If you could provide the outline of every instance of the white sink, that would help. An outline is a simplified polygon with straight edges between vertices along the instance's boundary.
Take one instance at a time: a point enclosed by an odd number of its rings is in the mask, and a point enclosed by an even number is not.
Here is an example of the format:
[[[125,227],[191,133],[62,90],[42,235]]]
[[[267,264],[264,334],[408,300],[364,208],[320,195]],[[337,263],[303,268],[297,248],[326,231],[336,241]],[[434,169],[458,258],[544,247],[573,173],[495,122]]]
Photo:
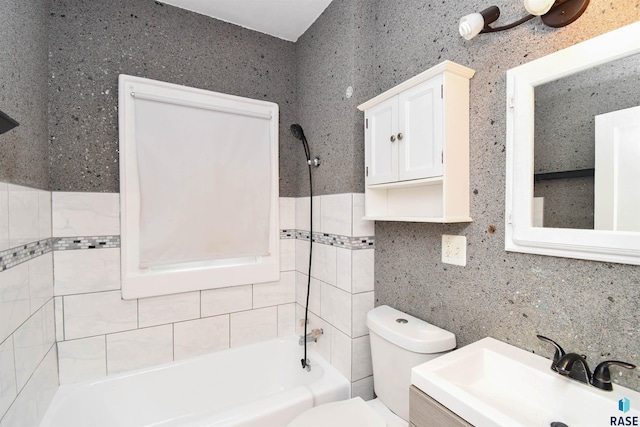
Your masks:
[[[562,376],[550,370],[551,360],[523,350],[492,338],[486,338],[413,368],[411,380],[414,385],[476,427],[491,427],[495,426],[524,427],[550,426],[552,422],[561,422],[570,427],[593,427],[617,425],[640,425],[640,393],[615,384],[613,391],[607,392]],[[618,409],[620,399],[629,399],[631,408],[625,412]]]

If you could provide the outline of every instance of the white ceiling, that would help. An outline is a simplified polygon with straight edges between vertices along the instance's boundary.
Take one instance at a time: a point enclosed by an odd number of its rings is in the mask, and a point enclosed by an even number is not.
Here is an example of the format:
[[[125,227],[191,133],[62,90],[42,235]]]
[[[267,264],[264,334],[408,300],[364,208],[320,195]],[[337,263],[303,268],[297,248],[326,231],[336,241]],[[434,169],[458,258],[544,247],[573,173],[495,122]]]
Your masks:
[[[160,0],[164,3],[192,11],[253,30],[267,34],[286,40],[295,42],[315,21],[333,0]]]

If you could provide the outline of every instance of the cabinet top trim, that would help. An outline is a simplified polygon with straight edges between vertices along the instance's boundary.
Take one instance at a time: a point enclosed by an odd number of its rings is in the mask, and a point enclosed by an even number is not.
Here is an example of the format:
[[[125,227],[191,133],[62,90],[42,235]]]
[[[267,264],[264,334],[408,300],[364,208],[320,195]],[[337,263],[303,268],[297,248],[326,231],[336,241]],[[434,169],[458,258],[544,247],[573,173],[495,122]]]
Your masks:
[[[420,83],[424,82],[445,72],[449,72],[468,79],[472,78],[475,73],[475,70],[469,68],[448,60],[447,60],[407,80],[362,104],[357,107],[360,111],[364,111]]]

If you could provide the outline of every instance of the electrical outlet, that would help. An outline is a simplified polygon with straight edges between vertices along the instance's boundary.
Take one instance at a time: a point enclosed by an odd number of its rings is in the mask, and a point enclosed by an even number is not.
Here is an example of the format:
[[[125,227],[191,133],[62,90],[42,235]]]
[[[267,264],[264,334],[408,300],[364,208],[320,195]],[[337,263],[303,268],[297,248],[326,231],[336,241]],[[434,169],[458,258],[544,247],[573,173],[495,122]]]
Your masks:
[[[442,235],[442,262],[462,266],[466,266],[466,236],[462,236]]]

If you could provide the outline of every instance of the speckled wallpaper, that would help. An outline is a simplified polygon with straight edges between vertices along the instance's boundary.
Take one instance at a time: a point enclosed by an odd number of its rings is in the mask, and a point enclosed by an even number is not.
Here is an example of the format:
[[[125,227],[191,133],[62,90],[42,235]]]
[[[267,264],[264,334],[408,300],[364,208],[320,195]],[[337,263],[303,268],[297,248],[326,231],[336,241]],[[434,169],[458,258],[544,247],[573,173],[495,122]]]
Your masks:
[[[362,191],[363,181],[351,184],[354,171],[361,167],[360,160],[350,167],[343,161],[354,153],[361,157],[363,142],[357,134],[363,116],[337,115],[338,84],[312,84],[316,81],[331,81],[328,76],[341,75],[341,85],[353,84],[354,94],[366,93],[359,103],[447,59],[477,70],[470,87],[470,190],[472,223],[447,225],[391,222],[376,222],[375,287],[376,305],[387,304],[454,332],[461,346],[489,335],[551,358],[553,351],[535,338],[536,333],[555,338],[566,350],[587,354],[590,365],[611,357],[640,364],[640,267],[505,252],[504,247],[506,73],[508,69],[640,19],[640,2],[636,0],[593,0],[580,20],[562,29],[550,29],[536,19],[506,32],[479,36],[467,42],[457,34],[457,23],[461,16],[481,10],[492,3],[476,0],[462,2],[454,0],[425,1],[407,0],[349,1],[334,0],[322,17],[298,42],[299,75],[298,80],[300,117],[319,124],[308,124],[310,144],[326,144],[325,172],[318,170],[315,175],[320,191]],[[460,267],[441,263],[441,234],[464,235],[467,239],[467,267]],[[499,23],[507,23],[525,14],[521,1],[495,3],[503,10]],[[615,381],[640,391],[640,371],[615,370]],[[366,14],[365,24],[373,28],[346,31],[344,26]],[[303,68],[313,75],[306,78],[313,91],[304,96],[305,78],[300,72]],[[343,130],[345,138],[334,136],[335,130]],[[309,53],[299,48],[308,45]]]
[[[34,188],[49,189],[49,173],[48,160],[49,154],[47,125],[48,65],[48,46],[47,28],[50,0],[30,0],[20,1],[0,0],[0,51],[2,55],[0,62],[0,110],[19,122],[19,126],[0,136],[0,181]]]
[[[281,143],[284,148],[280,151],[282,197],[289,194],[288,188],[297,183],[285,166],[299,158],[286,149],[296,141],[289,132],[289,125],[294,121],[296,97],[295,76],[295,47],[292,43],[151,0],[114,0],[106,2],[87,0],[61,0],[53,3],[50,18],[50,82],[51,188],[55,191],[119,192],[118,163],[118,75],[122,73],[278,103],[280,107]]]

